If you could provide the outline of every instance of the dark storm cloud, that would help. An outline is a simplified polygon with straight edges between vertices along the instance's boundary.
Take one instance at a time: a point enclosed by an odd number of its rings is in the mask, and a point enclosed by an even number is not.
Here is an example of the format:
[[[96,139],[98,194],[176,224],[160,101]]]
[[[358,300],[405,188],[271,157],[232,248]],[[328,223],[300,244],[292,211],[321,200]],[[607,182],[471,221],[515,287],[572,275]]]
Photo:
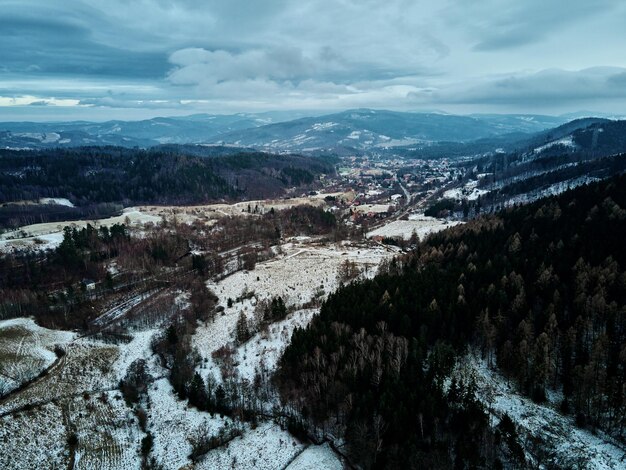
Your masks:
[[[147,51],[136,51],[115,47],[95,41],[92,33],[93,23],[99,26],[107,26],[91,17],[97,13],[78,15],[74,13],[72,17],[67,17],[62,9],[43,8],[40,14],[26,10],[10,8],[0,16],[0,55],[3,59],[5,72],[37,76],[53,74],[64,75],[83,75],[146,78],[164,75],[168,67],[166,54]]]

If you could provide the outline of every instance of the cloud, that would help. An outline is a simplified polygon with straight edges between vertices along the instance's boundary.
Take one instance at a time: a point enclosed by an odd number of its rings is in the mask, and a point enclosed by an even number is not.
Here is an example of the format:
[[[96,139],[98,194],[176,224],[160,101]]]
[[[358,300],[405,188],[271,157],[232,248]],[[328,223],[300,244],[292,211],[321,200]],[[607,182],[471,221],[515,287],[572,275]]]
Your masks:
[[[544,110],[574,110],[591,103],[609,108],[623,105],[626,101],[626,69],[613,67],[596,67],[577,71],[554,69],[543,70],[536,73],[520,73],[474,82],[457,82],[431,90],[411,93],[409,97],[417,103],[478,106],[504,109]]]
[[[574,31],[567,31],[589,23],[596,17],[610,14],[621,9],[620,2],[613,0],[598,0],[594,2],[583,0],[570,0],[566,3],[558,1],[532,0],[518,1],[484,0],[480,2],[467,2],[463,0],[456,0],[451,2],[446,20],[453,28],[460,28],[469,32],[475,50],[484,52],[519,48],[531,44],[541,43],[551,36],[564,36],[564,31],[569,37]]]
[[[282,109],[338,109],[357,106],[402,109],[440,108],[461,113],[482,110],[514,111],[536,109],[556,113],[578,107],[617,108],[626,106],[624,92],[626,73],[623,69],[596,69],[595,65],[624,66],[622,45],[626,39],[626,3],[614,0],[556,2],[507,0],[418,2],[407,0],[308,0],[269,0],[261,2],[214,0],[109,0],[65,0],[59,3],[42,0],[4,0],[0,20],[0,95],[6,98],[0,105],[9,107],[8,100],[49,103],[50,99],[80,106],[84,113],[98,113],[109,107],[124,118],[123,109],[153,113],[218,112]]]
[[[31,106],[35,107],[54,106],[64,107],[67,106],[78,106],[80,101],[73,99],[49,97],[44,98],[30,95],[12,96],[4,96],[0,95],[0,107],[16,107]]]
[[[125,29],[110,24],[100,16],[97,10],[80,6],[73,10],[58,6],[38,5],[31,9],[28,5],[37,3],[26,1],[18,6],[10,2],[3,6],[3,13],[0,17],[0,53],[6,73],[20,74],[28,76],[43,76],[48,75],[147,78],[165,74],[168,68],[167,54],[152,50],[135,50],[131,48],[114,45],[96,40],[96,31],[107,31],[111,29],[117,29],[121,36],[129,37]]]
[[[127,109],[131,108],[152,109],[157,109],[161,110],[170,108],[171,109],[177,109],[181,107],[181,101],[161,100],[139,100],[126,98],[106,97],[101,98],[93,98],[81,99],[78,104],[82,106],[86,106]]]
[[[28,105],[31,106],[47,106],[51,103],[49,101],[43,100],[37,100],[39,101],[34,101],[29,103]]]
[[[285,80],[299,81],[309,78],[323,78],[334,73],[339,74],[347,69],[342,64],[339,55],[330,47],[321,48],[315,57],[306,56],[300,48],[284,46],[264,50],[260,49],[252,49],[238,53],[234,53],[223,50],[210,51],[199,48],[189,48],[176,51],[170,56],[169,61],[174,65],[174,69],[169,72],[168,79],[173,85],[193,85],[212,84],[224,81],[233,80],[237,81],[263,79],[284,81]]]

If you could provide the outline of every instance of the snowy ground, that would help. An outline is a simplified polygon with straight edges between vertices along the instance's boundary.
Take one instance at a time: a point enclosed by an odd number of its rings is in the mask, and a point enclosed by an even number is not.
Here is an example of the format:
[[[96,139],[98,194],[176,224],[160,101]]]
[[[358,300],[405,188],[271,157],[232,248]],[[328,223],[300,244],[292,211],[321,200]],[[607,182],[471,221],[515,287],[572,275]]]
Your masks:
[[[147,426],[155,438],[151,456],[165,468],[180,468],[191,464],[189,457],[191,450],[190,437],[206,429],[211,436],[233,422],[228,418],[199,411],[176,397],[171,386],[150,350],[150,343],[154,330],[136,332],[130,343],[108,344],[86,338],[75,338],[73,333],[57,333],[66,342],[67,354],[58,369],[22,392],[0,404],[0,468],[65,468],[71,462],[67,438],[75,433],[77,440],[73,469],[137,469],[141,467],[140,445],[145,434],[141,431],[135,414],[125,403],[117,387],[120,379],[133,361],[141,357],[148,361],[150,373],[156,379],[148,387],[148,400],[144,405],[147,412]],[[244,427],[244,433],[227,444],[210,451],[195,468],[256,468],[265,469],[284,468],[291,463],[296,468],[326,468],[326,462],[337,463],[329,449],[312,447],[294,461],[305,447],[273,422],[261,422],[257,428]],[[304,325],[316,310],[293,312],[285,321],[272,326],[264,337],[257,336],[241,348],[241,375],[251,374],[263,357],[272,368],[287,336],[298,325]],[[19,325],[32,326],[32,320],[21,319],[2,322],[3,330]],[[47,339],[53,338],[57,332],[52,332]],[[23,410],[24,405],[31,405],[31,409]],[[315,467],[316,458],[320,464]]]
[[[109,344],[87,338],[77,338],[71,341],[66,341],[74,337],[74,333],[52,331],[66,342],[58,341],[66,351],[66,355],[61,358],[58,365],[44,378],[37,381],[23,391],[0,402],[0,414],[18,410],[27,405],[37,405],[83,394],[117,390],[120,379],[124,376],[129,365],[135,360],[140,358],[149,359],[152,354],[150,350],[150,341],[154,331],[137,332],[130,343]]]
[[[244,344],[237,348],[235,360],[237,369],[240,377],[253,381],[256,371],[267,370],[275,370],[278,361],[284,350],[289,343],[293,332],[296,327],[304,328],[310,322],[314,315],[318,313],[319,309],[307,309],[296,311],[288,315],[285,320],[270,325],[267,332],[259,332]]]
[[[27,250],[35,250],[42,251],[55,249],[60,245],[63,240],[63,232],[56,232],[43,235],[13,239],[0,239],[0,253],[4,251],[6,253]]]
[[[145,213],[136,208],[132,207],[124,209],[122,215],[118,216],[101,219],[43,223],[24,226],[12,231],[6,232],[0,235],[0,250],[5,252],[28,249],[43,250],[56,248],[61,242],[63,238],[63,228],[66,226],[72,226],[80,229],[86,227],[88,223],[97,226],[110,226],[125,223],[127,218],[131,226],[138,227],[150,222],[155,223],[162,221],[161,217]]]
[[[165,468],[180,468],[190,463],[189,456],[192,449],[189,439],[193,434],[203,429],[208,429],[210,434],[215,434],[231,420],[227,418],[220,418],[217,414],[213,417],[209,414],[187,406],[186,401],[179,400],[175,395],[171,385],[167,379],[160,379],[150,385],[148,393],[149,398],[147,407],[148,417],[148,428],[154,436],[154,446],[151,455]]]
[[[155,334],[157,334],[157,330],[147,330],[134,333],[133,338],[129,343],[119,345],[119,351],[116,361],[112,364],[112,368],[114,380],[119,381],[125,374],[132,362],[138,359],[143,359],[147,361],[151,372],[156,375],[160,375],[164,372],[155,365],[156,360],[151,349],[151,342]]]
[[[113,390],[117,388],[116,377],[111,366],[120,354],[116,346],[98,346],[81,341],[67,345],[67,354],[61,358],[59,365],[43,379],[36,382],[18,394],[0,402],[0,414],[18,410],[26,406],[38,405],[63,398],[89,392],[108,390]]]
[[[247,430],[241,437],[237,437],[227,445],[211,451],[195,466],[199,470],[228,469],[232,468],[241,469],[248,469],[269,470],[285,468],[304,448],[303,444],[299,443],[294,437],[274,423],[263,423],[255,429]],[[319,466],[315,467],[320,469],[325,467]]]
[[[342,470],[344,467],[341,461],[327,443],[319,446],[310,446],[303,451],[290,465],[286,467],[286,470],[317,470],[321,469],[328,470]]]
[[[255,271],[240,271],[217,283],[210,283],[208,287],[213,290],[220,300],[220,304],[227,307],[227,298],[237,299],[245,290],[254,292],[259,300],[281,295],[288,305],[298,305],[310,301],[322,288],[327,294],[338,288],[337,275],[340,264],[347,259],[355,262],[368,275],[374,275],[378,265],[382,259],[389,256],[388,252],[380,247],[337,245],[318,246],[314,244],[298,243],[290,243],[283,246],[284,255],[256,265]],[[235,305],[234,310],[239,310],[239,306]],[[227,312],[233,310],[226,308]]]
[[[224,315],[218,315],[214,322],[199,326],[191,341],[203,358],[200,374],[205,378],[210,372],[217,380],[221,380],[220,371],[210,354],[225,344],[234,345],[236,323],[241,311],[252,321],[256,302],[281,295],[289,306],[297,307],[319,294],[321,300],[338,287],[337,276],[340,264],[346,259],[353,261],[363,270],[363,276],[372,277],[382,259],[392,255],[382,247],[341,245],[335,246],[317,246],[307,237],[294,239],[283,247],[283,254],[272,260],[257,264],[252,272],[240,271],[216,283],[208,283],[219,298],[219,304],[225,307]],[[241,438],[236,438],[226,446],[213,450],[196,465],[198,469],[220,468],[263,469],[287,468],[294,469],[340,469],[343,465],[328,446],[311,446],[306,448],[274,423],[267,422],[259,425],[257,429],[246,429]],[[245,343],[235,348],[233,360],[239,377],[253,382],[256,371],[273,371],[295,328],[306,326],[319,309],[296,309],[283,320],[270,325],[268,329],[257,333]],[[176,439],[179,458],[189,451],[188,445],[181,439]],[[255,292],[255,297],[239,302],[235,302],[246,292]],[[232,307],[228,307],[228,298],[234,299]]]
[[[149,386],[146,407],[148,430],[155,436],[151,456],[166,469],[190,466],[191,437],[204,430],[213,436],[232,421],[228,418],[201,412],[178,399],[150,347],[151,341],[157,330],[134,331],[130,342],[112,344],[86,337],[80,338],[73,333],[54,332],[45,337],[31,319],[0,322],[0,331],[13,332],[17,326],[28,330],[22,336],[37,331],[39,336],[28,341],[44,350],[52,344],[63,343],[66,353],[47,375],[20,392],[0,402],[0,450],[9,449],[15,456],[18,449],[25,449],[25,454],[5,465],[0,451],[0,468],[42,468],[49,464],[56,468],[68,467],[70,459],[67,437],[75,433],[78,439],[74,461],[74,468],[134,469],[140,466],[139,448],[144,435],[132,410],[126,406],[118,389],[120,380],[132,362],[141,357],[148,362],[148,369],[154,380]],[[293,311],[283,320],[273,324],[236,349],[234,359],[239,376],[251,380],[258,369],[273,370],[294,329],[307,325],[317,312],[315,308],[303,309],[298,307],[314,298],[321,300],[338,287],[338,270],[344,259],[354,261],[364,276],[373,277],[381,260],[394,254],[383,247],[361,244],[322,245],[307,237],[298,237],[285,244],[279,257],[258,264],[252,272],[239,271],[217,283],[209,283],[225,310],[215,321],[198,327],[192,342],[206,360],[200,371],[204,378],[211,369],[218,381],[220,375],[212,360],[211,352],[233,341],[235,325],[240,312],[252,317],[256,302],[281,295]],[[245,424],[243,435],[210,452],[197,463],[195,468],[292,469],[341,468],[341,463],[328,446],[307,446],[297,441],[284,429],[272,422],[263,421],[254,429]],[[254,297],[227,306],[228,298],[236,299],[252,289]],[[28,441],[33,428],[38,430],[36,445]],[[11,347],[15,349],[16,335],[11,332]],[[184,304],[184,295],[177,300]]]
[[[588,431],[576,427],[572,418],[561,414],[549,405],[537,404],[531,400],[516,393],[515,389],[501,376],[488,368],[485,362],[473,356],[468,356],[465,363],[476,376],[479,393],[479,397],[492,411],[498,418],[506,412],[516,424],[520,435],[527,442],[522,444],[528,452],[530,446],[541,445],[544,455],[537,464],[542,468],[582,468],[593,470],[621,469],[626,468],[626,450],[611,443],[609,438],[603,439],[601,435],[595,435]]]
[[[66,344],[74,338],[74,333],[46,329],[36,325],[32,318],[17,318],[0,322],[0,395],[12,390],[24,382],[32,379],[58,359],[54,352],[54,346]]]
[[[247,318],[252,319],[257,301],[281,296],[288,306],[298,307],[314,298],[322,299],[338,288],[338,273],[341,263],[347,259],[355,262],[365,276],[373,277],[381,260],[390,256],[390,252],[381,247],[340,245],[336,246],[319,246],[303,243],[288,243],[283,248],[284,254],[277,258],[262,263],[258,263],[253,271],[240,271],[216,283],[210,281],[207,286],[218,296],[220,305],[224,307],[224,315],[218,315],[215,321],[199,327],[193,338],[193,344],[208,362],[207,367],[211,368],[211,353],[234,340],[235,325],[241,311]],[[258,341],[260,350],[265,350],[265,361],[275,361],[277,342],[288,340],[296,324],[303,326],[310,321],[312,314],[310,310],[296,312],[279,324],[273,325],[268,338],[254,338],[249,341]],[[254,291],[254,297],[237,303],[236,299],[244,294]],[[228,298],[233,300],[233,307],[228,307]]]
[[[598,178],[586,176],[571,179],[550,185],[546,187],[515,196],[507,200],[504,204],[506,206],[511,206],[515,204],[526,204],[541,198],[560,194],[570,189],[576,188],[576,187],[594,182],[599,180]]]
[[[140,358],[147,359],[151,373],[155,375],[164,373],[158,367],[150,349],[153,330],[137,332],[129,343],[109,344],[87,338],[76,338],[74,333],[53,331],[38,327],[29,319],[18,319],[1,322],[3,330],[25,325],[39,335],[41,345],[32,347],[34,352],[48,344],[61,343],[67,352],[47,375],[22,391],[0,402],[0,468],[66,468],[69,462],[68,436],[74,432],[78,439],[74,464],[75,469],[139,469],[141,461],[139,454],[140,442],[144,435],[140,430],[137,420],[131,409],[127,407],[118,389],[119,382],[132,362]],[[3,466],[4,449],[25,449],[9,464]],[[35,444],[31,445],[33,429],[37,429]],[[24,342],[31,340],[32,333]]]
[[[390,206],[395,207],[395,203],[390,201],[389,203],[385,204],[364,204],[357,206],[353,207],[354,210],[358,212],[367,213],[371,212],[374,213],[387,213]]]
[[[301,205],[325,206],[325,201],[322,199],[328,194],[320,194],[318,195],[285,199],[263,200],[254,200],[241,202],[233,204],[213,204],[189,206],[142,206],[138,209],[143,213],[148,215],[162,218],[166,217],[170,218],[175,216],[180,222],[189,223],[199,220],[206,222],[227,216],[235,216],[259,214],[263,214],[269,212],[272,208],[275,210],[281,210]],[[343,193],[332,193],[334,195]],[[250,206],[250,213],[247,211]]]
[[[116,391],[89,396],[77,397],[67,403],[67,419],[78,439],[78,443],[75,454],[74,469],[113,470],[141,469],[140,446],[141,440],[144,436],[139,427],[137,419],[130,408],[126,406],[120,392]]]
[[[67,468],[69,460],[69,451],[66,444],[67,440],[67,434],[61,408],[53,404],[48,404],[33,410],[13,415],[0,417],[0,468],[8,470],[15,469],[22,469]]]
[[[42,198],[38,201],[42,204],[49,204],[60,205],[68,207],[75,207],[74,205],[69,199],[65,198]]]
[[[477,180],[472,180],[467,183],[464,187],[451,189],[444,192],[443,197],[445,198],[457,200],[468,199],[466,200],[472,201],[476,200],[481,196],[487,193],[487,190],[477,188],[479,181]]]
[[[421,241],[429,235],[461,223],[457,221],[447,221],[421,215],[416,214],[410,216],[408,220],[397,220],[383,226],[367,233],[367,238],[372,238],[377,236],[388,237],[401,237],[406,240],[410,239],[414,230]]]
[[[0,468],[65,468],[70,462],[70,452],[67,444],[70,434],[77,437],[73,469],[137,469],[141,467],[141,439],[145,436],[134,413],[125,403],[117,387],[119,382],[132,362],[140,358],[148,360],[149,371],[156,380],[148,386],[148,401],[144,405],[147,412],[147,426],[154,436],[154,445],[150,456],[165,469],[190,466],[191,437],[205,429],[212,436],[233,422],[229,418],[198,411],[177,397],[150,349],[150,342],[156,330],[136,331],[130,343],[110,344],[88,338],[77,338],[74,333],[51,331],[37,326],[31,318],[0,321],[0,343],[9,351],[23,350],[34,356],[53,360],[57,357],[48,348],[57,343],[62,344],[68,353],[49,374],[18,394],[0,403]],[[341,468],[341,463],[328,446],[307,446],[294,439],[288,432],[272,422],[264,421],[255,430],[245,425],[243,435],[208,453],[195,467],[199,469],[227,468],[260,469],[290,468],[294,469]],[[258,334],[238,349],[236,359],[240,377],[252,378],[257,368],[273,369],[294,328],[308,324],[317,309],[294,311],[284,320],[270,326],[267,332]],[[231,331],[226,328],[225,342],[232,339]],[[17,356],[16,362],[24,361],[26,356]]]

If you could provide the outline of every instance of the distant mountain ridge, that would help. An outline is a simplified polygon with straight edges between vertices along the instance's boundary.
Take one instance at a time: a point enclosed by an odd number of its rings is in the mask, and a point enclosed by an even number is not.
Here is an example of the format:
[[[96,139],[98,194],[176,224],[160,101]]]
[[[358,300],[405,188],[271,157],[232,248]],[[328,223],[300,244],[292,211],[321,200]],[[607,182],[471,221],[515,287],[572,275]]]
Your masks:
[[[277,151],[316,151],[334,149],[353,149],[362,150],[379,148],[402,147],[425,143],[442,141],[453,142],[466,142],[513,133],[534,133],[565,123],[562,118],[546,116],[522,115],[482,115],[464,116],[435,113],[412,113],[366,109],[358,109],[317,117],[309,117],[225,134],[221,138],[222,142]]]
[[[0,147],[27,148],[73,147],[87,145],[119,145],[127,147],[149,147],[162,144],[178,144],[211,142],[224,133],[251,128],[274,122],[275,118],[270,115],[250,115],[246,114],[226,115],[211,115],[201,114],[184,117],[161,117],[139,121],[109,121],[100,123],[79,121],[75,122],[51,123],[18,122],[0,123]]]
[[[363,150],[404,146],[427,142],[447,141],[464,142],[516,133],[531,134],[561,125],[565,122],[565,118],[539,115],[478,115],[464,116],[436,113],[415,113],[365,109],[357,109],[315,117],[302,117],[302,113],[277,112],[273,113],[223,115],[200,114],[182,117],[162,117],[140,121],[111,121],[100,123],[80,121],[57,123],[9,122],[0,124],[0,148],[35,148],[70,147],[89,145],[117,145],[127,147],[149,147],[164,144],[226,144],[282,152],[332,150]]]

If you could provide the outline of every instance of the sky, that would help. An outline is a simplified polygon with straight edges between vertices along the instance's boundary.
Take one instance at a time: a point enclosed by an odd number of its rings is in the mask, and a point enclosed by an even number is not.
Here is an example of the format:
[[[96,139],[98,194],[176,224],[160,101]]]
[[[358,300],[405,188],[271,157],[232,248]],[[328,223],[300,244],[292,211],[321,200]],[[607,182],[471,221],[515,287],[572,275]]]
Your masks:
[[[408,111],[437,111],[460,114],[479,113],[528,113],[556,115],[579,112],[626,114],[626,2],[619,0],[411,0],[83,0],[0,0],[0,121],[141,119],[157,116],[296,110],[316,114],[353,108],[372,108]]]

